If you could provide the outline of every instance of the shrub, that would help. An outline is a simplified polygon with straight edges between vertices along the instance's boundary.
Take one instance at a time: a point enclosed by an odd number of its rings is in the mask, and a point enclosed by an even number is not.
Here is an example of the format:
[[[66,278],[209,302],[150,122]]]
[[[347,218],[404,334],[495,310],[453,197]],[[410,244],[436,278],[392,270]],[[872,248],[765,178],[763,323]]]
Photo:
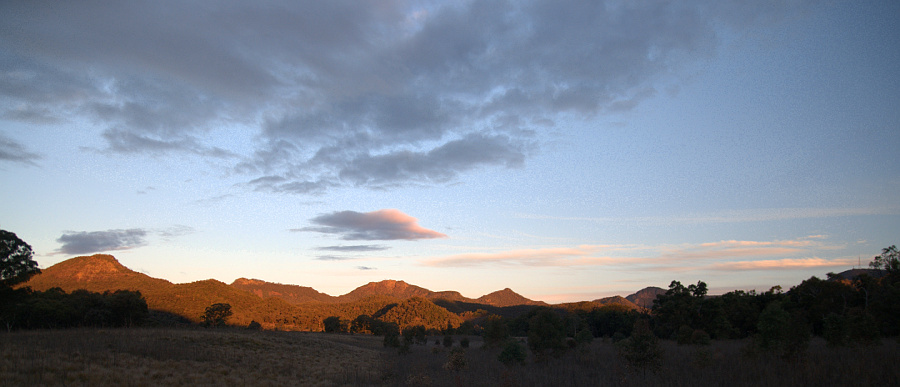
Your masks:
[[[523,345],[514,339],[509,339],[498,356],[499,361],[508,366],[516,364],[524,364],[527,357],[526,351]]]

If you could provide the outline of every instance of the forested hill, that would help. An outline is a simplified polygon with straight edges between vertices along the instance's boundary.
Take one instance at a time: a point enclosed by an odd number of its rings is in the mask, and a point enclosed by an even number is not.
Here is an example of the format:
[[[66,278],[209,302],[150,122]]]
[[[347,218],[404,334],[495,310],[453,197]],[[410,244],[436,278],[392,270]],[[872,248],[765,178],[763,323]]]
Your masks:
[[[198,321],[205,308],[215,303],[229,303],[234,313],[229,322],[235,325],[246,325],[255,320],[265,328],[295,330],[321,330],[323,320],[332,315],[351,321],[361,315],[378,315],[383,320],[405,325],[414,321],[426,326],[436,327],[457,326],[465,317],[482,316],[477,311],[513,316],[527,312],[529,306],[547,304],[523,297],[507,288],[476,299],[467,298],[455,291],[433,291],[401,281],[390,280],[368,283],[342,296],[331,296],[309,287],[272,283],[256,279],[239,278],[229,285],[213,279],[182,284],[176,284],[128,269],[110,255],[99,254],[72,258],[47,268],[24,284],[36,291],[59,288],[67,292],[83,289],[95,292],[122,290],[139,291],[146,300],[150,309],[181,316],[190,321]],[[453,312],[435,302],[452,308]]]

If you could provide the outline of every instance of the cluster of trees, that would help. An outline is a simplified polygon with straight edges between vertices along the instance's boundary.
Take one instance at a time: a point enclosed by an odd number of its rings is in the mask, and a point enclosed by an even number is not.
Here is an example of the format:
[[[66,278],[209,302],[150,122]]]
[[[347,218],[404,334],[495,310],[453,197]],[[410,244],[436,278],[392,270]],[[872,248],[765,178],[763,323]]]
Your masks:
[[[17,290],[6,293],[0,309],[0,318],[8,330],[17,329],[33,329],[83,327],[129,327],[143,324],[149,313],[146,302],[139,292],[123,290],[101,293],[79,290],[67,293],[58,287],[42,292],[33,292],[28,289]]]
[[[813,335],[824,337],[830,343],[836,345],[873,342],[882,336],[895,336],[900,334],[900,255],[894,245],[883,250],[870,265],[873,270],[861,272],[850,279],[829,272],[827,279],[811,278],[785,292],[778,286],[763,293],[735,291],[714,297],[706,297],[706,284],[702,282],[686,287],[674,280],[667,291],[655,300],[652,312],[654,331],[657,336],[687,342],[694,331],[700,330],[715,339],[775,336],[807,337]]]

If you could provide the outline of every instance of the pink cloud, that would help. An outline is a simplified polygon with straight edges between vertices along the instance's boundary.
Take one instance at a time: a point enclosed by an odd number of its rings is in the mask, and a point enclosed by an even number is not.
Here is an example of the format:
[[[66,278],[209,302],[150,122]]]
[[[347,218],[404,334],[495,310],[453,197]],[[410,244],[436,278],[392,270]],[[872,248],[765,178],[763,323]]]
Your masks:
[[[813,258],[805,258],[769,260],[745,261],[724,262],[712,265],[711,268],[717,270],[761,270],[784,269],[798,269],[822,267],[832,267],[853,266],[856,262],[855,260],[843,258],[830,260],[815,257]]]
[[[455,267],[462,266],[471,266],[485,264],[521,265],[530,266],[583,266],[610,263],[614,261],[612,258],[591,256],[604,246],[583,245],[578,247],[566,248],[551,248],[521,249],[490,253],[474,253],[454,255],[432,259],[422,262],[428,266]]]
[[[341,239],[348,240],[409,240],[443,238],[447,238],[446,234],[420,227],[416,218],[395,209],[385,209],[364,213],[352,211],[342,211],[318,216],[310,220],[319,226],[316,226],[294,229],[290,231],[309,231],[341,235]]]

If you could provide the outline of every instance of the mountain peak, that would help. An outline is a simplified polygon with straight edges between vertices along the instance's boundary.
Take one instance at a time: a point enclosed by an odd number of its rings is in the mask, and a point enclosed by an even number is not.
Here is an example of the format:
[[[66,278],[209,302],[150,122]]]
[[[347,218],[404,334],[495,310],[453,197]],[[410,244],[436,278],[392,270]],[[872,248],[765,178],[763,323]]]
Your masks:
[[[153,278],[141,273],[136,272],[124,266],[114,256],[103,254],[98,254],[90,256],[79,256],[61,262],[42,270],[42,273],[31,278],[24,286],[28,286],[36,290],[45,290],[55,286],[67,291],[82,289],[94,291],[101,291],[110,289],[141,289],[145,290],[155,286],[171,284],[165,280]]]
[[[129,274],[134,272],[121,264],[113,255],[97,254],[98,255],[76,257],[58,264],[58,269],[64,270],[72,279],[81,282],[85,282],[95,280],[99,278],[107,278],[119,274]]]
[[[509,288],[504,288],[504,289],[490,293],[479,298],[475,301],[494,306],[501,307],[521,305],[542,305],[545,303],[531,300],[520,295]]]

